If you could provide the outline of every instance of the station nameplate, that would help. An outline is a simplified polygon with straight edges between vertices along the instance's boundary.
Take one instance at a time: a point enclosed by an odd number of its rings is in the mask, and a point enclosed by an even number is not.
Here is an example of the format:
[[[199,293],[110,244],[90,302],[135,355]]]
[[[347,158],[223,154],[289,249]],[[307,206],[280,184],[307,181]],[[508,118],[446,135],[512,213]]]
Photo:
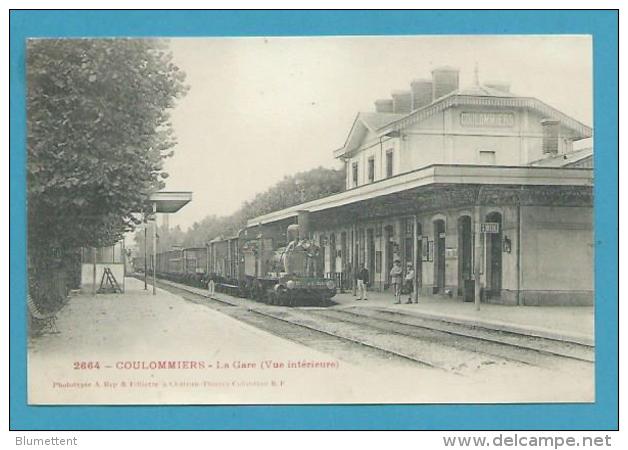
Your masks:
[[[501,225],[497,222],[488,222],[484,223],[481,223],[481,225],[480,229],[481,233],[490,234],[496,234],[500,232],[499,229],[499,225]]]
[[[460,116],[460,122],[463,127],[481,127],[504,128],[514,127],[515,121],[514,113],[494,113],[472,112],[462,112]]]

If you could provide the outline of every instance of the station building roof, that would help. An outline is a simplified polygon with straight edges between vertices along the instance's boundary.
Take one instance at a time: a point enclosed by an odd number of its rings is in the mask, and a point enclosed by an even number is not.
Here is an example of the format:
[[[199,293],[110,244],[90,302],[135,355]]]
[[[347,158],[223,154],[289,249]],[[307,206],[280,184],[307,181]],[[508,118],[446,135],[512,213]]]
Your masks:
[[[562,126],[569,130],[573,141],[592,137],[592,129],[588,126],[545,103],[533,97],[526,97],[492,87],[480,85],[457,89],[433,101],[427,105],[405,114],[366,112],[361,112],[357,114],[343,147],[334,151],[334,157],[340,158],[351,152],[365,130],[369,130],[380,137],[391,135],[428,118],[446,109],[458,106],[487,106],[501,108],[525,108],[537,111],[543,116],[560,122]]]
[[[589,168],[544,167],[528,166],[460,165],[435,164],[334,194],[250,219],[247,223],[248,227],[271,223],[291,218],[297,217],[299,211],[317,212],[348,205],[357,204],[380,197],[386,197],[408,191],[440,185],[459,186],[469,185],[546,186],[570,186],[591,187],[593,183],[593,171]]]
[[[582,162],[585,160],[593,158],[593,150],[592,146],[587,148],[579,149],[571,152],[543,158],[529,164],[533,166],[552,167],[569,167]]]

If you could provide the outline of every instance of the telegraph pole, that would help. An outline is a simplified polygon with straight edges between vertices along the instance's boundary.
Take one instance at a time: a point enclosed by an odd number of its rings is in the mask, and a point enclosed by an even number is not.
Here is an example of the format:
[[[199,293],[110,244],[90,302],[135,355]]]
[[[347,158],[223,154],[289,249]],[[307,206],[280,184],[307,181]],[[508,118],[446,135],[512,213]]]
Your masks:
[[[474,298],[475,308],[478,312],[480,309],[481,279],[481,275],[483,244],[483,234],[481,228],[481,223],[480,206],[476,204],[474,214],[474,238],[475,243],[474,254]]]
[[[96,295],[97,269],[96,250],[95,246],[91,248],[92,258],[92,283],[93,281],[92,288],[92,295]]]
[[[147,283],[148,271],[147,256],[148,258],[147,251],[147,236],[148,222],[149,221],[145,220],[144,233],[144,290],[147,290]]]
[[[156,281],[157,249],[157,222],[156,217],[157,203],[153,201],[153,237],[152,235],[153,241],[153,295],[156,295]]]
[[[418,303],[419,292],[418,291],[418,276],[419,278],[418,269],[418,263],[419,259],[418,250],[418,219],[417,214],[414,214],[413,219],[413,261],[413,268],[415,276],[413,281],[414,289],[414,299],[415,303]]]

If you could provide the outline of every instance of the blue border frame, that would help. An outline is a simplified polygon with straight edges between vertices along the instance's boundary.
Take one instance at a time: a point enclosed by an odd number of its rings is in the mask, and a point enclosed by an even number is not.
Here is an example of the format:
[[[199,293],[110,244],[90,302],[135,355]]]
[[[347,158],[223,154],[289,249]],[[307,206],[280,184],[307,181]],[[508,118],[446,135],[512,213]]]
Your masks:
[[[504,429],[609,430],[618,428],[618,11],[497,11],[199,11],[82,11],[11,11],[10,16],[10,171],[11,294],[10,391],[10,428],[14,430],[103,429],[123,430],[136,429],[158,430],[247,429],[370,429],[471,430]],[[21,307],[26,285],[25,106],[25,39],[32,37],[138,36],[261,36],[322,35],[405,35],[410,34],[592,34],[594,49],[595,175],[596,299],[596,402],[592,404],[460,405],[210,406],[27,406],[26,401],[26,308]]]

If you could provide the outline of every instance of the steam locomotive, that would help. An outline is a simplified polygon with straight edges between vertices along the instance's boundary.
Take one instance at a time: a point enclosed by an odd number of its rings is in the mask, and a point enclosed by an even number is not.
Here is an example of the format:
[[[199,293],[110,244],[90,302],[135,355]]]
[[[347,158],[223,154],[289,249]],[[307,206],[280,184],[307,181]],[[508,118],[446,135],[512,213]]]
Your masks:
[[[285,236],[278,227],[258,230],[254,227],[241,230],[237,235],[225,238],[217,238],[209,242],[206,247],[180,249],[157,253],[156,270],[157,277],[198,287],[206,287],[210,280],[214,280],[217,291],[248,298],[275,305],[294,306],[316,305],[321,306],[329,305],[336,292],[336,286],[333,280],[324,277],[324,266],[320,247],[307,237],[307,229],[301,225],[292,224],[287,227]],[[136,258],[134,263],[136,268],[142,269],[144,265],[142,258]],[[149,261],[150,271],[152,266]]]

